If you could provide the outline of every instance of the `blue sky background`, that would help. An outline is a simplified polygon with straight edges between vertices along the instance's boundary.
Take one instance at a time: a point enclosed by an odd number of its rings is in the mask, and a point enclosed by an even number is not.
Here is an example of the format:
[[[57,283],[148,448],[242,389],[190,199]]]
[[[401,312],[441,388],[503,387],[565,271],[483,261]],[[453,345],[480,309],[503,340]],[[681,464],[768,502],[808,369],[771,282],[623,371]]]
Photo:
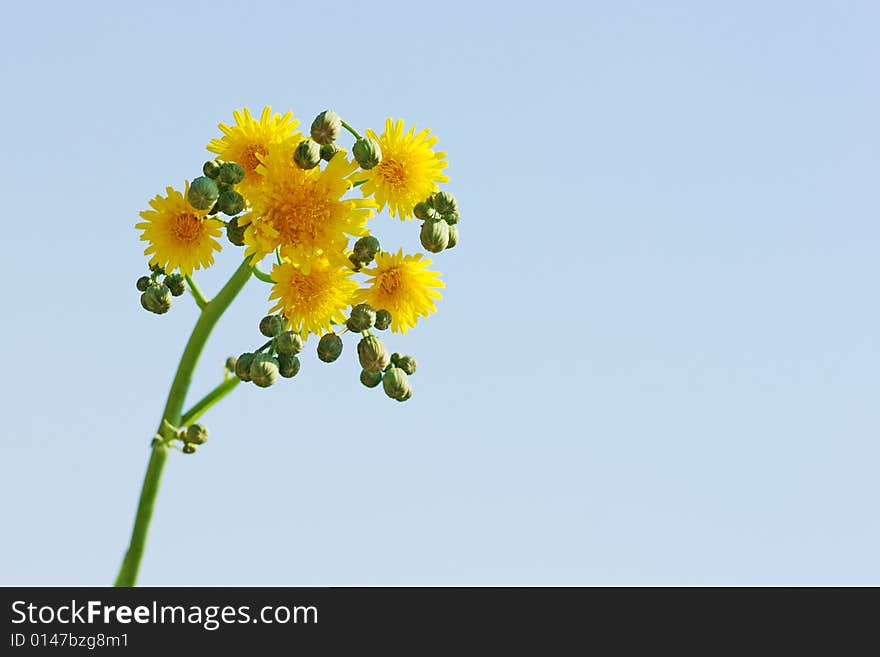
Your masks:
[[[0,53],[3,205],[2,410],[0,584],[102,584],[112,582],[127,542],[153,430],[196,308],[184,297],[162,318],[142,312],[134,285],[145,264],[133,224],[151,196],[198,174],[217,124],[239,107],[292,109],[304,123],[329,106],[356,126],[380,128],[388,115],[433,128],[449,155],[451,186],[463,209],[460,246],[434,258],[448,286],[438,313],[389,346],[418,357],[414,399],[401,405],[359,385],[352,341],[338,363],[324,366],[309,347],[299,377],[266,390],[244,385],[205,417],[212,439],[194,458],[172,454],[161,490],[140,582],[154,584],[880,584],[878,508],[879,223],[878,218],[880,7],[876,2],[706,2],[422,3],[261,4],[217,3],[19,3],[6,6]],[[269,288],[255,279],[218,326],[195,375],[193,401],[218,382],[224,357],[255,346]],[[372,226],[387,247],[418,249],[417,227],[381,215]],[[214,269],[197,277],[207,291],[216,291],[237,264],[239,253],[228,246]]]

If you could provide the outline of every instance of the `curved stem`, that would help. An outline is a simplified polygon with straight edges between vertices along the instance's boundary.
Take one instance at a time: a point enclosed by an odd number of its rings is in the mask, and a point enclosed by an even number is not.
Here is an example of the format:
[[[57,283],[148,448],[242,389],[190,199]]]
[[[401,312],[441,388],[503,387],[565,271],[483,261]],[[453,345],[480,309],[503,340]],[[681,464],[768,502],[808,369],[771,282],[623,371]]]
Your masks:
[[[188,284],[191,293],[200,309],[204,309],[209,302],[195,282],[189,274],[185,275],[185,279]]]
[[[212,390],[181,416],[180,427],[185,427],[192,423],[200,417],[211,407],[232,391],[240,382],[239,378],[233,376],[225,380]]]
[[[348,131],[357,139],[361,139],[362,137],[357,131],[344,121],[341,121],[341,125]]]
[[[186,345],[176,372],[159,425],[159,433],[164,436],[167,431],[164,423],[179,427],[183,406],[195,366],[213,327],[249,279],[252,271],[251,257],[247,257],[214,299],[205,305]],[[161,476],[169,449],[160,441],[155,441],[142,488],[129,547],[126,553],[115,583],[116,586],[135,586]]]
[[[270,275],[260,270],[258,266],[254,265],[253,270],[255,277],[264,282],[274,284],[275,282]]]

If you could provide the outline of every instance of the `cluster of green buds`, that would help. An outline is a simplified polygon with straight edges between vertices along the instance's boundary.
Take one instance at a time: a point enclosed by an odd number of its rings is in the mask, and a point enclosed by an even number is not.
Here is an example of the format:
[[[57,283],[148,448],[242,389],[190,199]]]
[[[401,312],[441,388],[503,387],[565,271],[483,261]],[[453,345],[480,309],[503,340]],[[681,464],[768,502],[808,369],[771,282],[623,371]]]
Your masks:
[[[216,160],[206,161],[203,166],[203,175],[194,179],[189,188],[186,199],[197,210],[208,210],[209,217],[221,213],[233,218],[226,223],[227,237],[231,243],[241,247],[244,243],[244,228],[239,226],[236,217],[245,209],[245,199],[235,188],[245,177],[245,169],[236,162]]]
[[[252,382],[259,387],[269,387],[277,382],[279,375],[285,378],[292,378],[300,371],[299,355],[303,346],[303,340],[299,334],[285,329],[286,321],[282,315],[267,315],[259,323],[260,332],[270,340],[253,352],[246,352],[237,357],[230,357],[225,366],[243,382]]]
[[[186,286],[184,277],[177,273],[166,275],[164,269],[157,265],[150,265],[150,275],[139,277],[136,282],[136,289],[141,292],[140,302],[143,308],[152,313],[161,314],[168,312],[172,305],[172,298],[180,296],[184,294]]]
[[[435,253],[455,247],[458,242],[458,223],[460,219],[456,198],[447,191],[441,191],[433,194],[423,201],[414,206],[413,213],[417,218],[423,221],[420,231],[420,240],[423,247],[430,252]]]
[[[294,161],[297,166],[305,170],[313,169],[319,165],[322,159],[328,162],[341,150],[335,142],[339,135],[342,128],[342,118],[332,110],[328,109],[320,113],[312,123],[310,132],[311,136],[300,141],[294,152]]]
[[[154,444],[160,443],[166,445],[170,445],[175,441],[179,441],[182,445],[182,452],[185,454],[192,454],[196,452],[198,446],[206,443],[208,439],[208,429],[202,424],[194,423],[188,426],[180,428],[174,427],[165,420],[161,429],[154,439]]]
[[[389,311],[382,309],[376,310],[366,303],[359,303],[352,308],[344,330],[339,334],[332,332],[321,337],[317,347],[317,355],[321,361],[329,363],[336,361],[341,355],[343,350],[342,334],[348,332],[362,336],[357,345],[357,353],[361,371],[359,377],[362,384],[369,388],[377,387],[381,383],[386,394],[397,401],[406,401],[413,395],[408,377],[416,371],[416,360],[410,356],[401,356],[396,353],[390,355],[384,343],[373,333],[372,329],[383,330],[389,329],[392,317]]]

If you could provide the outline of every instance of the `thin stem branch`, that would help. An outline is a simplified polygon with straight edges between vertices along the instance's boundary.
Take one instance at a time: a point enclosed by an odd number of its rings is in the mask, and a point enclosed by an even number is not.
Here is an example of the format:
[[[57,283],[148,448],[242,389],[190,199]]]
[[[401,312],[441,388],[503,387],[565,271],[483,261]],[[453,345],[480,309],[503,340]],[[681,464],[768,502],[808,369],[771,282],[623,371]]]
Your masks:
[[[357,139],[362,139],[362,136],[352,127],[344,121],[341,121],[342,126],[349,132]]]
[[[191,293],[199,308],[203,310],[209,302],[195,282],[189,274],[185,275],[185,279],[189,287]]]
[[[260,270],[258,266],[254,265],[253,270],[254,276],[258,279],[262,281],[267,283],[274,284],[275,282],[270,275]]]
[[[247,257],[214,299],[207,303],[203,309],[186,345],[172,383],[159,426],[159,434],[166,437],[165,421],[172,426],[180,426],[182,409],[197,361],[214,326],[249,279],[252,272],[251,257]],[[151,451],[151,455],[141,492],[129,546],[115,582],[116,586],[135,586],[161,477],[169,449],[160,441],[156,441]]]
[[[207,394],[192,407],[181,416],[180,424],[181,428],[190,425],[200,417],[211,407],[232,391],[240,382],[239,378],[232,376],[222,382]]]

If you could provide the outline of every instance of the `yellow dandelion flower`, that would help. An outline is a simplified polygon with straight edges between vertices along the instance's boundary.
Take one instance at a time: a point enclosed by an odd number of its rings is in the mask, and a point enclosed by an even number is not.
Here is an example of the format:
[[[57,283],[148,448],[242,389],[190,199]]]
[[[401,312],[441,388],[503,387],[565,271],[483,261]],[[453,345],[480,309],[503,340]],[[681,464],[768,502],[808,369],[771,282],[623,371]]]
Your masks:
[[[329,252],[343,252],[347,247],[349,237],[363,235],[367,219],[374,214],[375,202],[370,199],[342,199],[352,185],[350,175],[359,168],[357,164],[347,159],[344,150],[337,153],[323,170],[319,166],[305,171],[295,165],[290,155],[279,151],[270,151],[258,169],[264,182],[252,197],[252,218],[245,232],[246,255],[256,254],[259,259],[279,246],[283,257],[307,268],[309,258]]]
[[[245,177],[236,187],[248,200],[250,195],[260,184],[260,175],[257,170],[263,158],[273,150],[281,150],[291,153],[303,136],[296,129],[300,122],[292,118],[292,112],[288,112],[283,115],[271,113],[271,107],[265,106],[258,121],[251,115],[248,108],[234,111],[235,126],[221,123],[217,126],[225,134],[222,138],[210,140],[206,149],[216,154],[220,159],[237,162],[245,169]]]
[[[276,302],[269,312],[281,311],[285,315],[292,330],[299,332],[305,337],[309,333],[321,334],[332,331],[332,324],[341,324],[346,321],[345,310],[351,305],[353,296],[359,285],[351,278],[352,270],[345,264],[334,262],[325,257],[319,257],[310,262],[310,266],[305,268],[288,261],[274,265],[271,276],[274,282],[269,300]]]
[[[385,130],[379,138],[374,131],[367,129],[366,134],[380,143],[382,154],[382,162],[372,169],[361,172],[358,177],[366,180],[362,187],[364,196],[374,196],[380,212],[387,204],[391,217],[399,215],[401,220],[412,219],[412,208],[438,189],[437,182],[448,182],[449,178],[441,172],[447,166],[446,153],[433,151],[431,147],[435,144],[438,138],[425,129],[415,135],[415,126],[404,134],[404,122],[399,119],[395,122],[390,118],[386,120]]]
[[[150,242],[143,254],[150,256],[150,265],[158,264],[168,272],[179,269],[182,274],[191,274],[194,269],[207,268],[214,263],[214,251],[221,251],[221,244],[215,240],[222,234],[220,221],[205,218],[207,211],[196,210],[185,199],[190,185],[186,183],[184,194],[170,187],[166,187],[166,196],[158,195],[149,202],[152,209],[139,213],[144,220],[134,226],[142,231],[141,240]]]
[[[437,289],[446,287],[439,277],[439,273],[425,269],[432,261],[423,258],[423,254],[403,255],[402,249],[395,254],[381,252],[376,255],[374,268],[361,270],[369,276],[366,288],[359,289],[355,295],[355,303],[366,302],[376,309],[384,309],[389,311],[392,317],[391,330],[395,332],[407,333],[408,329],[415,326],[420,316],[426,317],[437,309],[433,301],[443,298]]]

